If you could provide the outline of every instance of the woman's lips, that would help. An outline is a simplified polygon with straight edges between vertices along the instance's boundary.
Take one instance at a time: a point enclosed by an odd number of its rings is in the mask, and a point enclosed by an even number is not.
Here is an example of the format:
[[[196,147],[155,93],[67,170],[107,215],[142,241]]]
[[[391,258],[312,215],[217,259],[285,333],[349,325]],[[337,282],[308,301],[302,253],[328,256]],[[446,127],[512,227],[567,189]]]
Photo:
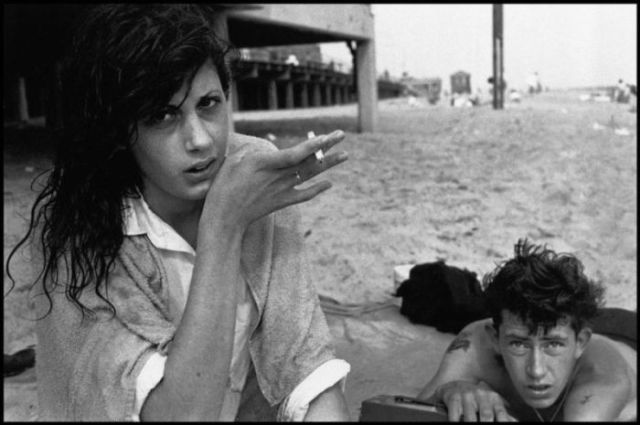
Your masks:
[[[185,172],[189,177],[197,180],[209,178],[214,169],[214,165],[216,162],[216,157],[206,162],[199,163],[185,170]]]

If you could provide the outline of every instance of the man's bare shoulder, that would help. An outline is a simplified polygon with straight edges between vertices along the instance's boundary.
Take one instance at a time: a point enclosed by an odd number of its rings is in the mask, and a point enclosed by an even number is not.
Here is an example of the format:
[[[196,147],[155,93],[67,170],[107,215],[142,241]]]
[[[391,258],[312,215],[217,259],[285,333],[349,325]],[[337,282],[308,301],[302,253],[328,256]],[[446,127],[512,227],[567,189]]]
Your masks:
[[[593,334],[589,343],[581,359],[589,365],[594,365],[599,370],[606,368],[610,369],[617,368],[617,369],[624,368],[629,370],[635,377],[637,369],[637,351],[628,345],[622,342],[614,340],[604,335],[598,334]]]
[[[492,349],[491,340],[487,332],[487,327],[492,325],[492,319],[483,319],[471,323],[464,327],[458,334],[452,343],[452,345],[462,343],[462,341],[468,341],[473,344],[482,351]]]
[[[598,334],[593,334],[589,343],[579,362],[580,366],[579,372],[577,377],[577,382],[588,382],[600,383],[614,387],[626,384],[635,397],[637,382],[637,351],[626,344],[612,339],[606,336]]]
[[[565,407],[565,417],[572,420],[591,420],[602,417],[615,418],[620,421],[634,420],[637,416],[637,351],[627,345],[599,334],[593,334],[586,349],[579,361],[579,369]]]

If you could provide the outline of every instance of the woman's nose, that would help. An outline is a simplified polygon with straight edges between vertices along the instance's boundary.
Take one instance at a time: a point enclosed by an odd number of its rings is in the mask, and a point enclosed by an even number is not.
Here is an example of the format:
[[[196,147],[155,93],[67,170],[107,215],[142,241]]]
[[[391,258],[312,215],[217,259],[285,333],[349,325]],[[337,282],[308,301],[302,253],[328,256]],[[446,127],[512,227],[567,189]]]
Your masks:
[[[197,115],[188,118],[185,123],[183,131],[183,135],[186,148],[190,151],[208,149],[213,143],[213,139],[200,119]]]

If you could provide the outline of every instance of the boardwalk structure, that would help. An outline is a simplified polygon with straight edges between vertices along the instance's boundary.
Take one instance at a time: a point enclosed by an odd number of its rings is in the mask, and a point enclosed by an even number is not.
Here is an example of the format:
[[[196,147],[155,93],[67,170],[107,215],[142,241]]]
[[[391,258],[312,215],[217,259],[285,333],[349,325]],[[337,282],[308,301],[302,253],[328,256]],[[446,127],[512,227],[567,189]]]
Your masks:
[[[295,64],[253,59],[242,61],[238,67],[238,81],[232,88],[230,108],[234,110],[259,107],[267,109],[333,105],[358,100],[358,127],[360,131],[375,132],[377,120],[377,87],[375,61],[374,21],[370,5],[366,4],[236,4],[213,4],[216,10],[214,26],[218,34],[240,49],[332,42],[346,43],[353,56],[353,73],[331,68],[326,64]],[[57,94],[56,75],[60,59],[78,20],[90,5],[76,4],[16,4],[4,5],[4,55],[5,121],[29,122],[32,116],[44,116],[48,125],[55,125],[59,111],[59,98]]]
[[[358,127],[360,131],[375,132],[377,121],[377,85],[375,63],[375,48],[374,21],[370,5],[362,4],[222,4],[216,27],[220,35],[227,38],[235,45],[242,48],[330,42],[346,42],[354,56],[355,85],[358,103]],[[267,91],[268,107],[277,107],[278,81],[284,88],[285,107],[294,107],[297,90],[300,105],[321,106],[324,91],[324,104],[334,104],[332,97],[340,98],[341,102],[349,97],[350,79],[333,70],[328,70],[307,65],[302,67],[254,63],[246,64],[246,74],[240,76],[235,91],[236,98],[241,95],[237,89],[244,79],[267,80]],[[235,102],[235,109],[240,105]]]

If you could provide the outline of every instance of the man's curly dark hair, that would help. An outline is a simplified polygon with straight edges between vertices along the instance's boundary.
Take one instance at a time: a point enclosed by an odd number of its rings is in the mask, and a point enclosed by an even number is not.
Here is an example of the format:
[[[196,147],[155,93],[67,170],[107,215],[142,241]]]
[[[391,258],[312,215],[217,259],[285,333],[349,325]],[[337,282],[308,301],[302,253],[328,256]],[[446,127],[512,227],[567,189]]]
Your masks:
[[[483,281],[488,308],[492,316],[494,325],[497,331],[502,321],[502,311],[506,310],[518,316],[529,328],[532,333],[541,325],[545,332],[556,325],[559,319],[568,318],[572,327],[577,333],[595,317],[603,302],[604,288],[600,284],[590,280],[584,275],[582,263],[573,255],[564,253],[557,253],[543,245],[535,245],[524,239],[519,239],[514,248],[515,256],[499,265],[495,270],[484,276]]]

